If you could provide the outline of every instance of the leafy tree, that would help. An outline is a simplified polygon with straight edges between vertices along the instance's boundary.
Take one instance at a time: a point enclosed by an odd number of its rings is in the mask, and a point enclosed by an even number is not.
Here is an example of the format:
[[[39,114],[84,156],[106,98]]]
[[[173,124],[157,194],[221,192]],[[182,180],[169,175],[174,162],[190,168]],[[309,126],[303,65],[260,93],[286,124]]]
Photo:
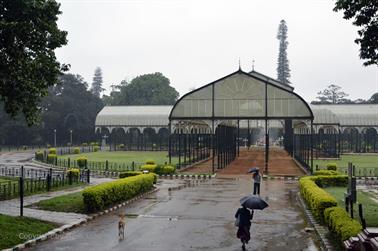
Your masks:
[[[170,86],[170,81],[162,73],[156,72],[158,73],[148,74],[142,75],[135,78],[129,83],[125,80],[111,93],[110,97],[106,97],[106,101],[113,105],[173,105],[178,98],[179,94],[174,88]]]
[[[367,0],[363,1],[359,0],[337,0],[333,11],[343,11],[344,19],[348,20],[354,18],[353,24],[361,28],[358,32],[359,37],[354,42],[360,45],[360,59],[366,60],[363,64],[366,66],[376,64],[378,64],[378,7],[377,0]]]
[[[103,79],[102,76],[102,71],[100,67],[97,67],[95,70],[95,71],[92,84],[91,91],[95,96],[100,97],[100,94],[106,89],[102,88]]]
[[[335,84],[331,84],[324,90],[317,93],[319,96],[317,97],[320,101],[313,103],[320,103],[327,104],[332,103],[330,104],[343,103],[347,103],[352,102],[349,100],[344,98],[348,96],[350,96],[349,95],[342,91],[340,86],[334,85]]]
[[[279,41],[279,54],[278,58],[277,75],[277,79],[281,82],[285,84],[289,84],[290,82],[289,80],[290,76],[289,61],[287,56],[288,40],[287,42],[288,34],[287,36],[288,30],[285,20],[281,20],[278,31],[277,38]]]
[[[374,104],[378,104],[378,92],[372,95],[372,96],[368,101],[369,103]]]
[[[56,59],[54,50],[67,43],[66,37],[67,33],[58,29],[57,23],[57,15],[62,14],[59,10],[60,4],[53,0],[9,0],[0,2],[0,100],[3,101],[5,111],[13,117],[20,113],[24,115],[28,124],[31,125],[37,121],[40,110],[39,103],[42,97],[46,95],[48,87],[55,84],[60,73],[68,68],[66,65],[61,65]]]
[[[55,128],[57,131],[57,142],[61,144],[65,144],[69,142],[70,130],[73,130],[74,141],[79,142],[85,142],[94,139],[95,133],[94,125],[97,114],[102,108],[103,106],[101,99],[87,90],[88,85],[80,75],[66,74],[60,77],[60,83],[57,85],[49,89],[49,96],[42,101],[43,113],[44,133],[43,137],[46,141],[51,143],[51,133]]]

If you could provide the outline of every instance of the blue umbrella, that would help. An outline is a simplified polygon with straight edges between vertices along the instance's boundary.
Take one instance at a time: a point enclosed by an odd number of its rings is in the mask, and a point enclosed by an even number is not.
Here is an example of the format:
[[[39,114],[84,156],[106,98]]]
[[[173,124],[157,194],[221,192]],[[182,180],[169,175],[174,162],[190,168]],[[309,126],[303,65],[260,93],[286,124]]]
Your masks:
[[[259,168],[258,167],[254,167],[250,169],[249,170],[247,173],[252,173],[260,171],[259,170]]]
[[[262,210],[267,207],[269,206],[265,201],[258,196],[254,195],[247,195],[249,196],[244,196],[244,197],[240,199],[240,204],[250,209],[255,209]]]

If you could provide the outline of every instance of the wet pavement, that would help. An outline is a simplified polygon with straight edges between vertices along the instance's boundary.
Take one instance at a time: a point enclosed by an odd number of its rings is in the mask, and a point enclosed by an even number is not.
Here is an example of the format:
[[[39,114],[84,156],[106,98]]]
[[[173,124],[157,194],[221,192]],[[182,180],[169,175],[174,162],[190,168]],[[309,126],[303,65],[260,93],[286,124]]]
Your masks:
[[[100,217],[82,226],[48,241],[39,244],[30,250],[126,250],[145,251],[208,250],[241,250],[241,243],[236,237],[236,229],[234,225],[234,215],[239,205],[239,198],[251,192],[251,181],[247,176],[239,178],[217,178],[179,190],[168,191],[168,188],[179,184],[180,180],[168,180],[160,181],[160,190],[144,199],[128,206],[115,213]],[[297,200],[297,181],[269,180],[263,182],[261,188],[262,192],[261,197],[269,203],[270,207],[262,211],[256,211],[251,228],[251,240],[247,246],[247,250],[318,250],[311,233],[307,233],[303,230],[307,226],[301,209]],[[118,215],[121,211],[127,215],[125,232],[126,236],[124,240],[118,240]]]

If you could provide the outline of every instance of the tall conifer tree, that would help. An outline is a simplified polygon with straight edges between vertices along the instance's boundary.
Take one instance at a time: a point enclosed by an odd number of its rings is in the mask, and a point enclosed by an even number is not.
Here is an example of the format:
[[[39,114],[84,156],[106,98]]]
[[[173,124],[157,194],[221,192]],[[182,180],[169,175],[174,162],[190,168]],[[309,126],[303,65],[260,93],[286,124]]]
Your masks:
[[[102,77],[102,71],[100,67],[97,67],[95,70],[95,71],[91,88],[91,91],[95,96],[100,97],[101,92],[105,91],[104,90],[102,87],[103,80]]]
[[[288,44],[287,37],[288,29],[285,20],[281,20],[278,31],[277,38],[279,41],[279,54],[278,58],[277,75],[277,79],[281,82],[285,84],[290,84],[289,77],[290,79],[290,74],[289,61],[287,55],[287,50]]]

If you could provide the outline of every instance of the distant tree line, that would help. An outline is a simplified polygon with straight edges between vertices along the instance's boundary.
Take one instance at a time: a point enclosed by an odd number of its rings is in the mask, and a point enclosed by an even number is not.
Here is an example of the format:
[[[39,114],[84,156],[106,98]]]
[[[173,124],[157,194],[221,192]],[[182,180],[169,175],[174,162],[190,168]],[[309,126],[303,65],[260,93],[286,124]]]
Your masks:
[[[343,91],[342,91],[340,86],[334,84],[330,84],[327,88],[323,90],[318,92],[317,100],[311,102],[311,104],[378,104],[378,92],[373,94],[370,99],[365,100],[360,98],[355,100],[348,99],[349,94],[348,94]]]

